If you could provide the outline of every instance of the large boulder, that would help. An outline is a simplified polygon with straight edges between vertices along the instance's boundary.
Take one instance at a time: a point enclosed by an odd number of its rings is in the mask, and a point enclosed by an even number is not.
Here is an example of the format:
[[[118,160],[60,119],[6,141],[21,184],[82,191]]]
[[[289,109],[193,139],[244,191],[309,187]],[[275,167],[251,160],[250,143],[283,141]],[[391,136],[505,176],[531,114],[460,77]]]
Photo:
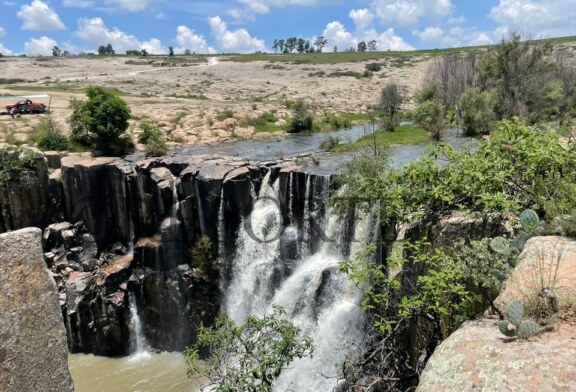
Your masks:
[[[41,230],[36,228],[28,228],[0,235],[0,312],[0,389],[5,392],[36,391],[73,391],[74,389],[67,362],[68,354],[65,331],[59,304],[57,289],[43,261],[41,243]]]
[[[513,299],[522,299],[530,305],[537,301],[549,301],[552,295],[555,302],[555,307],[561,307],[576,301],[576,241],[565,237],[551,236],[531,238],[526,244],[515,268],[506,284],[506,288],[495,301],[499,308],[504,309],[507,303]]]
[[[427,364],[420,380],[418,391],[499,391],[503,390],[522,391],[576,391],[576,362],[573,357],[576,352],[576,326],[566,309],[576,300],[576,241],[562,237],[534,237],[528,241],[511,276],[506,283],[506,288],[495,302],[503,310],[511,299],[521,299],[528,308],[540,309],[552,299],[554,310],[561,310],[559,320],[552,332],[543,333],[526,341],[507,337],[500,333],[497,318],[488,318],[468,322],[450,336],[437,348]]]
[[[573,357],[576,352],[576,328],[568,325],[554,332],[545,333],[528,341],[512,340],[499,333],[496,319],[483,319],[483,320],[467,322],[440,345],[429,360],[421,377],[417,392],[504,391],[536,391],[540,392],[555,391],[576,391],[576,362]]]

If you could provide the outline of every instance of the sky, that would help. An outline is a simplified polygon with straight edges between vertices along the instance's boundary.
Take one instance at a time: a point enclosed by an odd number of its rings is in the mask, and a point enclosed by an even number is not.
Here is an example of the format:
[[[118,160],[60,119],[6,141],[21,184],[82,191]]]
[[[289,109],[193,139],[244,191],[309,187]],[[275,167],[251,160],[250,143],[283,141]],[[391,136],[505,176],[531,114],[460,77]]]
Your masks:
[[[545,38],[576,35],[576,0],[309,0],[225,0],[205,1],[167,0],[0,0],[0,53],[7,55],[51,55],[54,45],[71,53],[96,52],[99,46],[111,44],[117,53],[144,49],[153,54],[166,54],[171,46],[177,54],[188,50],[198,53],[248,53],[261,50],[271,52],[274,39],[295,37],[313,40],[322,34],[327,40],[327,50],[332,51],[335,46],[340,51],[357,46],[358,42],[376,40],[378,50],[407,50],[488,44],[497,42],[514,31],[536,38]]]

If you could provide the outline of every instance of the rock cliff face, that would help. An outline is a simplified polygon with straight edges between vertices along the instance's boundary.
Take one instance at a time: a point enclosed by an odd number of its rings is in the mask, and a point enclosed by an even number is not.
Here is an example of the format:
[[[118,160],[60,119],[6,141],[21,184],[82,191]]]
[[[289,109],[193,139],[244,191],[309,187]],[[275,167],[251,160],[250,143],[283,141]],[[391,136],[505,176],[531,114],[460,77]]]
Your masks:
[[[114,158],[63,157],[60,161],[61,167],[51,172],[40,172],[47,185],[35,190],[39,200],[53,200],[49,204],[55,206],[54,212],[39,214],[40,207],[32,211],[30,219],[17,210],[9,211],[10,230],[25,222],[44,229],[43,240],[45,260],[58,286],[70,351],[110,355],[124,355],[130,353],[135,308],[142,323],[147,340],[151,347],[162,350],[181,350],[195,340],[194,325],[210,325],[219,311],[221,288],[226,287],[231,268],[229,254],[234,250],[238,227],[251,211],[255,198],[267,173],[271,180],[279,179],[281,191],[278,207],[286,220],[290,213],[301,225],[305,203],[306,186],[323,188],[330,177],[302,173],[292,160],[254,164],[228,157],[176,155],[162,158],[130,161]],[[203,235],[211,239],[212,247],[211,257],[220,265],[221,279],[209,276],[198,268],[198,262],[190,257],[190,250]],[[46,159],[39,157],[39,161],[46,164]]]
[[[41,245],[41,231],[36,227],[0,234],[0,312],[0,390],[7,392],[36,391],[59,392],[75,390],[68,369],[67,356],[66,335],[58,301],[58,294],[51,276],[44,263]]]

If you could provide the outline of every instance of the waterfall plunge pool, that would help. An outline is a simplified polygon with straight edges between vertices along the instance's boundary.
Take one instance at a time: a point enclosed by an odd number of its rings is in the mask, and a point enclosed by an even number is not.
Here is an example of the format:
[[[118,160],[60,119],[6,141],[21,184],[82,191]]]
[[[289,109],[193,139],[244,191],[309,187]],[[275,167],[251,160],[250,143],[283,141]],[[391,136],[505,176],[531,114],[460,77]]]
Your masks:
[[[145,352],[141,352],[127,357],[117,358],[102,357],[84,354],[69,354],[69,367],[75,386],[75,392],[199,392],[201,384],[197,380],[189,379],[186,374],[184,358],[181,353],[162,353],[158,354]]]

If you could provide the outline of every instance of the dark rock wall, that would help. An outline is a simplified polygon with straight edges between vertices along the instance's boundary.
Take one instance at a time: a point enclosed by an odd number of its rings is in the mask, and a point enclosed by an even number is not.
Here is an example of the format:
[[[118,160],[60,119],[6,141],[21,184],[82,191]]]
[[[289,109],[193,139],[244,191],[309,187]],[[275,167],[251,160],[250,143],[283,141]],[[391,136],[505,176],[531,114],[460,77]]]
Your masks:
[[[265,175],[271,171],[271,181],[279,179],[280,193],[279,207],[286,226],[291,222],[300,228],[304,225],[304,207],[323,204],[330,177],[304,174],[291,162],[271,162],[257,166],[230,158],[178,156],[131,162],[115,158],[91,158],[73,156],[61,158],[61,169],[49,172],[45,159],[39,159],[38,180],[33,188],[13,195],[17,209],[4,209],[0,229],[4,231],[24,225],[33,225],[44,229],[43,243],[45,260],[58,286],[70,351],[112,356],[130,354],[134,316],[131,312],[130,298],[135,301],[148,343],[153,348],[163,350],[181,350],[195,340],[195,325],[211,325],[219,310],[221,291],[229,277],[237,232],[245,217],[249,216]],[[220,263],[221,277],[208,276],[196,268],[189,251],[201,236],[208,236],[212,242],[212,257]],[[307,247],[312,248],[320,236],[319,232],[310,237]],[[286,261],[297,256],[286,254]],[[312,188],[306,193],[307,185]]]

